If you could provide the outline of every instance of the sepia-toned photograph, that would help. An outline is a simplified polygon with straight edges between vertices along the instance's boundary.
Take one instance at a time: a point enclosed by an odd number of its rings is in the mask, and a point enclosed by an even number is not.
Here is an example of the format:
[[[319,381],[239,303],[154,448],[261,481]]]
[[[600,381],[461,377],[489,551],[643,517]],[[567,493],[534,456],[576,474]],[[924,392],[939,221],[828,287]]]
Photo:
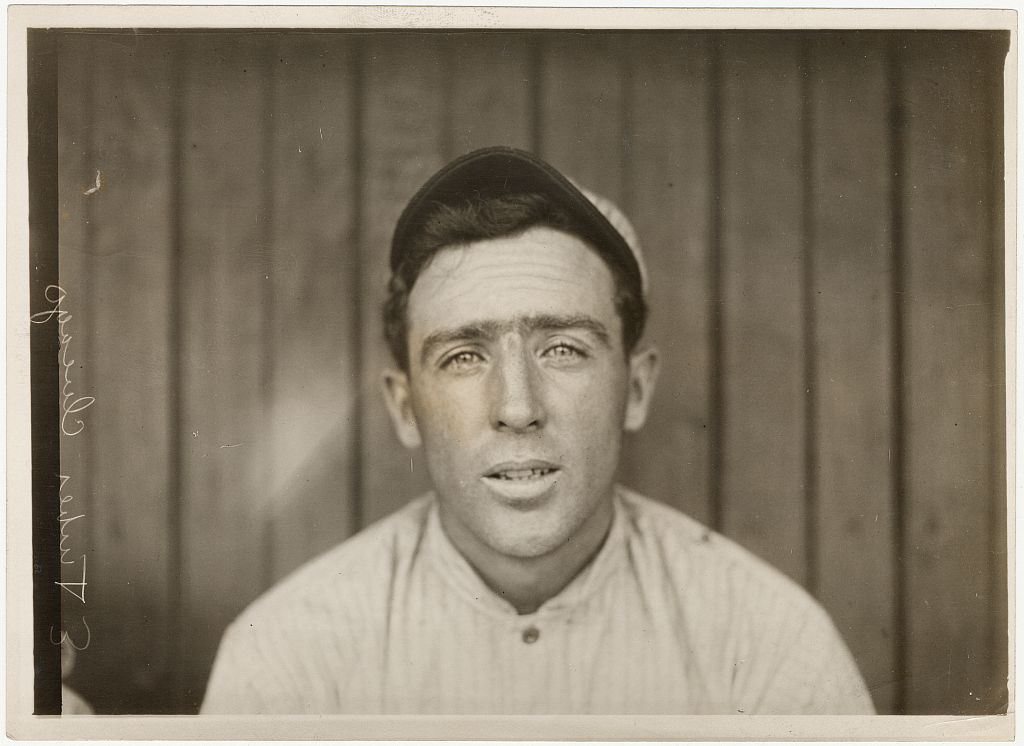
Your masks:
[[[19,655],[31,668],[28,714],[117,724],[96,716],[508,716],[834,716],[1004,716],[1013,714],[1007,484],[1007,277],[1016,253],[1007,244],[1007,148],[1017,136],[1004,120],[1014,19],[979,11],[976,27],[866,23],[863,28],[709,27],[633,10],[621,22],[546,27],[542,15],[468,23],[324,23],[319,26],[52,23],[25,29],[24,121],[27,156],[25,263],[8,280],[25,287],[25,309],[8,307],[9,330],[31,343],[31,476],[9,499],[26,517],[23,589],[32,626]]]

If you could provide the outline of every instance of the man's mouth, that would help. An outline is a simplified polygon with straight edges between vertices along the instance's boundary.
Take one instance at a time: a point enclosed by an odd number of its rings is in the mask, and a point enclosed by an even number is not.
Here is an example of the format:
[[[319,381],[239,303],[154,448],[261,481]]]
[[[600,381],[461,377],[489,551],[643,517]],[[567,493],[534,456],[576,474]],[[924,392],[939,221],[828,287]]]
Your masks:
[[[530,468],[515,468],[503,469],[491,472],[486,475],[489,478],[511,481],[521,481],[539,478],[557,471],[556,467],[532,467]]]
[[[557,481],[562,468],[550,462],[539,460],[505,462],[494,466],[483,474],[483,481],[496,494],[509,504],[519,509],[525,509],[537,504],[537,500],[543,500]]]

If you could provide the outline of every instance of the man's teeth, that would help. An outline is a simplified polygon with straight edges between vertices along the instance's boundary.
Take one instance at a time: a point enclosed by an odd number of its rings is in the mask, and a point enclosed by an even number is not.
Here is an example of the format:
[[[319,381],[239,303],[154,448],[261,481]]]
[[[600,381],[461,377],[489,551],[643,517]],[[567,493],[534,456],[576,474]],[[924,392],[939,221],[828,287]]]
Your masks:
[[[525,468],[523,469],[515,469],[498,472],[492,476],[496,478],[510,480],[521,480],[534,478],[543,476],[553,471],[551,468]]]

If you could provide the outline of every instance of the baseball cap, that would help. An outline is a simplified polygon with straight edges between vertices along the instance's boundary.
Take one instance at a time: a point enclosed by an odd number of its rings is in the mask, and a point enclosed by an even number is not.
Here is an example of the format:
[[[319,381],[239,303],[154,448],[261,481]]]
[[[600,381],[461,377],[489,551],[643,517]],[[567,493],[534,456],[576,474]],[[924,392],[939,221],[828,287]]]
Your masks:
[[[630,221],[613,202],[580,186],[538,157],[525,151],[505,146],[494,146],[473,151],[450,162],[429,179],[410,200],[397,222],[391,245],[390,266],[393,273],[398,273],[410,241],[438,205],[463,203],[468,197],[484,198],[517,193],[536,193],[544,195],[575,219],[585,239],[607,263],[620,269],[640,289],[640,297],[647,297],[647,275],[637,235]]]

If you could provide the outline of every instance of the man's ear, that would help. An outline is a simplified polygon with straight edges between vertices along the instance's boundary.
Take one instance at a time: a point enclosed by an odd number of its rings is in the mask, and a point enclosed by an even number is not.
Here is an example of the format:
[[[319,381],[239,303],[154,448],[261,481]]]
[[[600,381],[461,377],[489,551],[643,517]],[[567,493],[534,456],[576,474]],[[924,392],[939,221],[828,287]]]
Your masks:
[[[412,405],[411,394],[408,373],[395,369],[386,369],[382,377],[384,399],[397,436],[405,448],[414,449],[421,445],[421,438]]]
[[[631,354],[629,364],[629,377],[624,429],[629,432],[638,431],[645,423],[660,367],[660,358],[656,348],[648,347]]]

